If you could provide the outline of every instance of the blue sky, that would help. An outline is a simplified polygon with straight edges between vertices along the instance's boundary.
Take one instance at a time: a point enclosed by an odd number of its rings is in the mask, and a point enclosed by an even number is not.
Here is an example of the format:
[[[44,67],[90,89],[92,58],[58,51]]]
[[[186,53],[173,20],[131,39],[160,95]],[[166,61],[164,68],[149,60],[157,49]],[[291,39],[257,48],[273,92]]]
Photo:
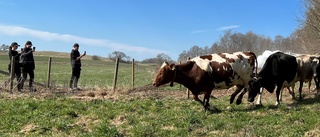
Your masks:
[[[106,57],[114,51],[120,51],[133,58],[140,61],[147,58],[153,58],[160,53],[164,53],[170,56],[173,60],[177,60],[179,54],[184,50],[189,50],[192,46],[196,45],[200,47],[209,46],[218,41],[226,29],[232,29],[237,32],[245,33],[251,31],[257,34],[273,38],[277,35],[281,35],[285,37],[289,36],[300,25],[296,18],[304,13],[301,0],[0,0],[0,44],[9,44],[14,41],[22,45],[28,40],[32,41],[39,51],[47,51],[70,52],[75,41],[80,44],[80,52],[86,51],[90,55],[95,55]]]

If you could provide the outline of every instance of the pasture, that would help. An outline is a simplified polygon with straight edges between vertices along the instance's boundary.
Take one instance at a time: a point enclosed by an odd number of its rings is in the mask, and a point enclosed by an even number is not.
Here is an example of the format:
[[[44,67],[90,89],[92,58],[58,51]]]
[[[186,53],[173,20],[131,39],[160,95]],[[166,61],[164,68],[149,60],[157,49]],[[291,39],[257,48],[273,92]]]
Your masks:
[[[155,65],[137,64],[135,81],[137,89],[131,89],[131,64],[126,64],[120,63],[118,82],[118,89],[115,93],[111,90],[113,81],[114,66],[114,62],[106,61],[82,60],[83,65],[81,78],[79,85],[85,90],[74,92],[66,92],[71,73],[70,62],[68,58],[58,57],[52,59],[52,89],[43,89],[34,93],[27,92],[21,93],[16,92],[12,93],[1,91],[0,96],[0,136],[191,136],[312,136],[320,136],[320,126],[319,99],[314,97],[314,93],[309,93],[305,85],[303,89],[303,101],[297,101],[291,100],[291,95],[288,94],[287,89],[283,94],[283,103],[277,107],[274,106],[275,100],[275,94],[264,92],[262,100],[263,106],[254,106],[246,101],[247,97],[245,94],[242,105],[229,104],[229,99],[234,89],[224,90],[213,90],[213,94],[217,99],[210,99],[210,111],[204,113],[201,105],[192,99],[192,97],[188,99],[184,87],[180,91],[177,83],[173,89],[165,86],[156,89],[149,85],[153,80]],[[46,82],[48,56],[36,56],[36,60],[35,81],[42,83]],[[7,70],[8,59],[7,55],[0,55],[1,68],[1,70]],[[7,76],[1,75],[1,83],[8,78]]]

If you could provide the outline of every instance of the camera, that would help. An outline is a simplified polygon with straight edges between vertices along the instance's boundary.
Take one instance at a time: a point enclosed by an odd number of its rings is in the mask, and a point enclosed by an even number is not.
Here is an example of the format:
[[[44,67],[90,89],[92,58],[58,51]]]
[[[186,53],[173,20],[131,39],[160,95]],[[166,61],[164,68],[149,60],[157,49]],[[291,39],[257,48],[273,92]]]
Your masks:
[[[33,47],[33,50],[37,49],[35,48],[37,47]]]

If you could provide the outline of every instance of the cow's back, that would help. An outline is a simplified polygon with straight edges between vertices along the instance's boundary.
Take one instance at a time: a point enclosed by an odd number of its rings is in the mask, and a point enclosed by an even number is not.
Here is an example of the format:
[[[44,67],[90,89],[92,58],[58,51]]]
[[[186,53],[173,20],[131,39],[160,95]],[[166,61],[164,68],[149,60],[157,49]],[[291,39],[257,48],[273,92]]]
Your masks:
[[[315,55],[304,54],[302,55],[296,56],[296,58],[298,65],[298,80],[300,80],[304,82],[311,81],[313,77],[313,73],[312,62],[311,63],[310,58],[314,56]]]
[[[272,83],[276,84],[278,82],[282,82],[287,81],[285,82],[290,83],[293,81],[297,74],[297,69],[298,65],[295,57],[281,52],[276,52],[268,57],[261,71],[260,71],[258,76],[263,78],[265,82]]]
[[[220,89],[229,88],[232,86],[237,85],[241,85],[248,86],[248,81],[249,81],[255,67],[256,57],[254,53],[249,51],[247,52],[223,53],[215,54],[197,57],[192,59],[192,61],[195,61],[198,66],[203,70],[207,71],[210,76],[211,77],[216,89]]]

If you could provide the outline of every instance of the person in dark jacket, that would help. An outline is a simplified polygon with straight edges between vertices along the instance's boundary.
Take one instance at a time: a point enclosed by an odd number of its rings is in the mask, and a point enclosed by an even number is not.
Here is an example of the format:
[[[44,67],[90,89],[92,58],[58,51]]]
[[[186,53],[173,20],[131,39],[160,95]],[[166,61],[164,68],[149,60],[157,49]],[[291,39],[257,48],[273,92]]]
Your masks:
[[[35,47],[31,48],[33,46],[31,41],[27,41],[25,44],[25,48],[23,50],[21,54],[20,61],[22,68],[22,75],[23,73],[22,82],[22,86],[21,86],[23,89],[24,82],[27,78],[27,75],[29,75],[29,90],[31,91],[35,91],[37,90],[33,87],[34,75],[35,63],[33,55],[33,52],[35,52]]]
[[[8,66],[9,73],[11,73],[11,62],[13,57],[15,63],[14,68],[14,79],[15,77],[18,83],[17,87],[19,92],[20,90],[21,92],[22,87],[21,89],[21,67],[19,61],[19,60],[21,53],[18,53],[17,49],[20,45],[16,42],[14,42],[10,45],[9,50],[9,57],[10,61],[8,62],[10,62]]]
[[[79,44],[77,43],[76,42],[73,46],[73,48],[70,54],[71,63],[72,69],[72,75],[71,77],[69,86],[71,91],[74,90],[81,90],[78,87],[78,82],[80,77],[81,69],[81,58],[86,55],[86,54],[85,50],[84,52],[85,53],[80,56],[79,48]]]

